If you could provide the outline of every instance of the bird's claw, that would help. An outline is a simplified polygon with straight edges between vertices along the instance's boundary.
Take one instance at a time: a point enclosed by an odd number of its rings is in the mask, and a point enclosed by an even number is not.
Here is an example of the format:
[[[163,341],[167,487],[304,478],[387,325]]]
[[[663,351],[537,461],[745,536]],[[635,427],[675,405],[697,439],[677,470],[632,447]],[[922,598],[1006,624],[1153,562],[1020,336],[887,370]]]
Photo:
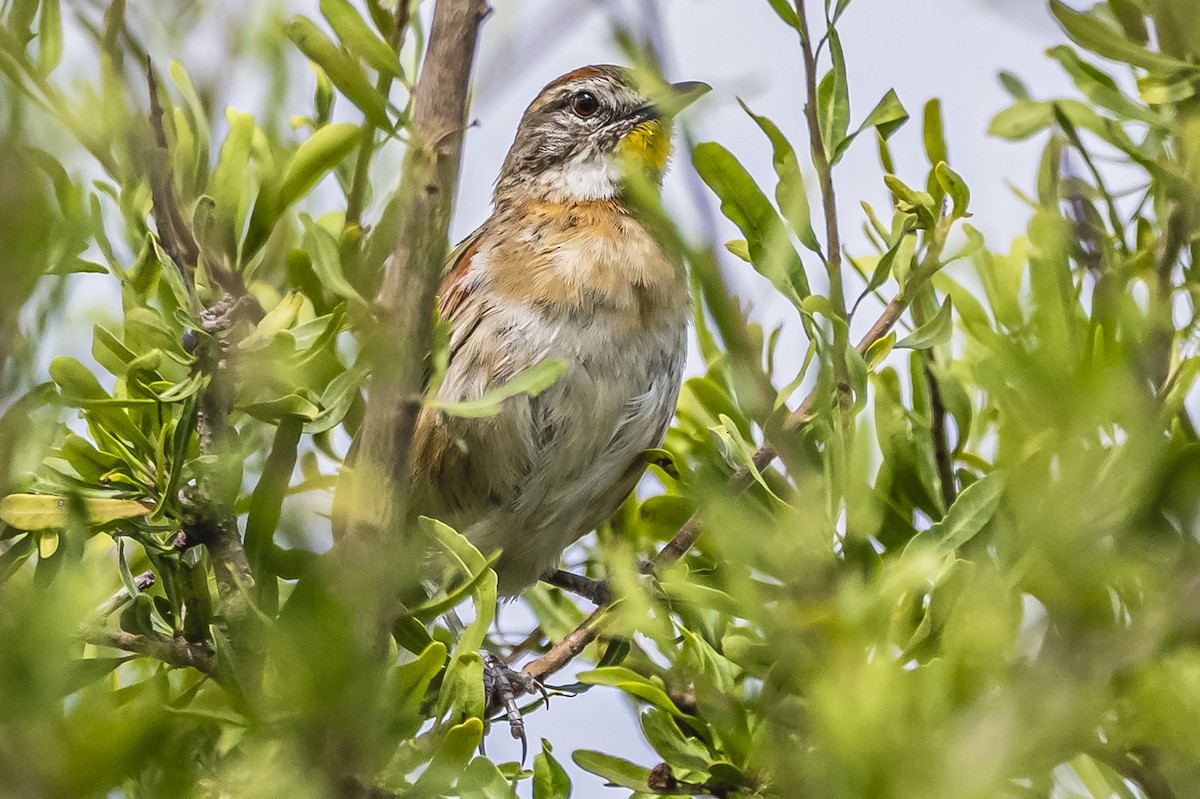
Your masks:
[[[484,686],[487,706],[485,715],[490,718],[493,713],[503,709],[513,738],[522,742],[521,764],[525,762],[528,747],[523,715],[515,699],[527,693],[539,692],[546,705],[549,701],[549,694],[540,681],[515,670],[494,654],[487,651],[482,651]]]

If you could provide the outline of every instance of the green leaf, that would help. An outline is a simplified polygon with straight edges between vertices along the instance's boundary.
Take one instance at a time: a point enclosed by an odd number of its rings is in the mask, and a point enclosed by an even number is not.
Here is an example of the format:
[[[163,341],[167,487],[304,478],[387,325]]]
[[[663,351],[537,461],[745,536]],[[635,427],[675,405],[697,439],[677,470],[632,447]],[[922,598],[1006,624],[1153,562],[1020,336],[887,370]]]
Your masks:
[[[320,0],[319,5],[321,12],[341,41],[351,54],[360,58],[376,71],[389,74],[397,78],[403,77],[398,56],[394,50],[370,28],[350,3],[345,0]]]
[[[250,184],[250,173],[249,162],[255,124],[251,115],[229,109],[227,113],[230,124],[230,129],[220,150],[218,161],[208,187],[208,195],[213,199],[218,237],[230,256],[235,254],[248,204],[248,188]]]
[[[953,204],[952,215],[953,219],[960,219],[969,215],[968,210],[970,198],[970,192],[964,180],[943,161],[936,164],[934,171],[937,181],[947,196],[949,196]]]
[[[878,134],[880,142],[884,143],[909,120],[909,115],[894,90],[889,90],[859,127],[840,142],[835,153],[834,162],[838,161],[854,140],[864,131],[874,129]]]
[[[572,759],[580,768],[608,780],[611,784],[645,793],[650,793],[647,782],[650,773],[649,770],[624,759],[591,750],[577,750],[572,755]]]
[[[981,531],[992,518],[997,510],[1004,488],[1004,480],[1000,473],[992,472],[964,489],[941,520],[913,538],[906,547],[905,552],[921,547],[932,547],[941,552],[950,553],[965,544]]]
[[[948,150],[946,145],[941,103],[939,99],[935,98],[927,102],[924,109],[923,130],[923,143],[928,162],[932,166],[948,161]]]
[[[69,520],[69,503],[67,497],[48,495],[24,494],[11,494],[0,500],[0,521],[19,530],[36,530],[59,529],[66,527]],[[97,526],[120,520],[141,517],[149,513],[153,509],[134,500],[93,498],[86,497],[81,500],[86,511],[87,524]]]
[[[321,67],[335,86],[364,113],[365,117],[375,126],[385,130],[392,129],[388,118],[386,100],[371,85],[362,69],[346,52],[339,48],[310,20],[302,16],[296,16],[286,27],[286,35],[304,54]]]
[[[341,257],[336,239],[327,229],[316,223],[307,214],[301,214],[300,218],[304,229],[303,244],[311,259],[313,270],[324,287],[337,296],[365,303],[358,291],[346,278],[342,266]]]
[[[542,743],[542,751],[534,758],[533,791],[533,799],[568,799],[571,792],[571,782],[565,771],[553,756],[550,743],[543,738]]]
[[[1127,96],[1113,77],[1084,59],[1070,46],[1060,45],[1047,51],[1048,55],[1056,60],[1069,75],[1081,93],[1094,103],[1115,113],[1124,118],[1140,121],[1161,128],[1170,124],[1164,116],[1146,107]]]
[[[917,350],[928,349],[945,343],[950,340],[953,328],[952,321],[952,301],[948,296],[933,318],[894,345],[899,349],[905,348]]]
[[[483,736],[483,721],[478,718],[471,718],[451,728],[445,734],[428,767],[414,785],[411,792],[415,796],[436,796],[445,795],[450,787],[457,779],[477,749]]]
[[[729,252],[747,263],[752,263],[747,241],[744,239],[736,239],[726,242],[725,247]]]
[[[1164,75],[1179,71],[1195,72],[1196,68],[1187,63],[1163,54],[1150,51],[1129,40],[1123,32],[1110,26],[1095,12],[1076,12],[1060,0],[1050,0],[1050,10],[1069,38],[1080,46],[1104,58],[1142,68],[1152,73]]]
[[[435,678],[440,674],[447,664],[447,650],[445,644],[435,641],[428,644],[416,659],[393,668],[389,675],[390,695],[395,698],[392,708],[396,718],[403,720],[414,719],[412,735],[420,725],[417,719],[429,688]]]
[[[830,161],[834,161],[840,145],[847,136],[850,114],[850,100],[845,60],[839,37],[835,29],[829,29],[828,39],[831,67],[818,85],[817,100],[819,123],[821,138]]]
[[[517,799],[517,795],[509,780],[495,763],[484,756],[477,756],[469,763],[457,785],[458,794],[461,799]]]
[[[303,196],[307,195],[327,173],[335,167],[353,151],[360,141],[362,132],[360,126],[349,123],[337,123],[321,127],[302,143],[285,165],[277,194],[278,212],[282,212]]]
[[[1013,141],[1026,139],[1051,126],[1053,118],[1050,106],[1046,103],[1029,99],[1020,99],[994,116],[988,128],[989,135]]]
[[[729,151],[719,144],[708,142],[697,145],[693,152],[693,162],[700,176],[721,201],[721,211],[745,234],[752,264],[757,271],[765,277],[798,308],[806,297],[811,293],[802,262],[788,240],[787,232],[778,214],[745,169]]]
[[[804,181],[794,149],[782,132],[770,119],[753,113],[746,104],[739,99],[739,104],[767,136],[773,147],[773,164],[778,180],[776,191],[776,202],[803,245],[814,252],[821,253],[821,248],[811,224],[811,213]],[[748,248],[744,260],[751,261]]]
[[[297,418],[310,421],[316,419],[320,414],[321,410],[307,398],[297,393],[291,393],[275,399],[252,403],[241,408],[246,413],[260,420],[275,423],[287,417]]]
[[[703,772],[707,770],[709,754],[701,743],[693,739],[685,738],[674,719],[667,713],[655,708],[650,708],[641,714],[640,719],[642,730],[647,740],[661,758],[673,766]]]
[[[61,61],[63,50],[63,36],[61,12],[61,0],[42,0],[40,6],[38,37],[38,64],[40,72],[44,75],[49,75]]]
[[[499,386],[488,391],[477,399],[458,402],[451,402],[435,399],[429,403],[429,407],[437,409],[451,416],[474,418],[493,416],[499,412],[505,400],[520,395],[536,396],[554,383],[567,367],[565,360],[547,357],[543,359],[532,367]]]
[[[893,330],[886,335],[872,343],[868,348],[864,356],[868,369],[873,370],[881,364],[896,346],[896,335]]]
[[[437,520],[422,516],[420,520],[420,530],[444,551],[451,565],[455,566],[460,573],[477,585],[474,598],[476,617],[460,635],[456,647],[457,652],[475,652],[481,648],[495,613],[497,596],[495,572],[490,567],[490,563],[469,540],[448,525]],[[480,572],[484,572],[484,579],[478,582],[473,579]]]
[[[662,688],[631,669],[617,666],[608,666],[580,673],[577,678],[582,683],[589,685],[603,685],[617,688],[624,692],[637,697],[667,712],[676,717],[688,719],[687,715],[683,713]]]
[[[787,24],[798,31],[800,30],[799,20],[794,9],[788,0],[768,0],[768,2],[777,15]]]

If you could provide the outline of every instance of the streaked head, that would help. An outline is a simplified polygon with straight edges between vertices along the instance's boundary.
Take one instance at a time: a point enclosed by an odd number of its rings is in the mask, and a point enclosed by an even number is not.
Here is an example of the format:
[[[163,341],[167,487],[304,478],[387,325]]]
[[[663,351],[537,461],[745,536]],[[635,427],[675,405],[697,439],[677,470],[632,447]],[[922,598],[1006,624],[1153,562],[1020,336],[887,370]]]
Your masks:
[[[702,83],[677,83],[657,93],[640,89],[631,70],[607,64],[579,68],[548,84],[526,110],[496,185],[495,198],[497,204],[527,197],[558,201],[610,198],[617,194],[627,169],[642,168],[656,182],[664,175],[671,150],[670,117],[710,88]]]

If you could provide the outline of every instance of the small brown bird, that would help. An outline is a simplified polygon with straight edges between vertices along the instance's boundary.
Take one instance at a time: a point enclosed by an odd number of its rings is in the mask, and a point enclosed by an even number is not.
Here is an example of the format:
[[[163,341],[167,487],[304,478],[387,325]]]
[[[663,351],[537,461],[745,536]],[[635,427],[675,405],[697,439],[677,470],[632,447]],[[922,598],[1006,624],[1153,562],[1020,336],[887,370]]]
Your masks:
[[[413,445],[414,509],[457,528],[483,552],[503,552],[495,566],[501,593],[510,595],[554,572],[562,551],[612,514],[644,473],[643,450],[660,445],[673,416],[685,359],[690,302],[683,268],[668,257],[624,202],[625,169],[640,168],[660,184],[670,153],[670,116],[709,88],[702,83],[675,84],[653,103],[625,68],[605,65],[580,68],[549,83],[525,112],[494,189],[494,213],[450,255],[439,294],[440,315],[451,326],[450,362],[437,398],[451,403],[476,399],[551,356],[567,364],[553,385],[535,396],[521,395],[505,400],[499,415],[466,419],[427,409],[420,415]]]

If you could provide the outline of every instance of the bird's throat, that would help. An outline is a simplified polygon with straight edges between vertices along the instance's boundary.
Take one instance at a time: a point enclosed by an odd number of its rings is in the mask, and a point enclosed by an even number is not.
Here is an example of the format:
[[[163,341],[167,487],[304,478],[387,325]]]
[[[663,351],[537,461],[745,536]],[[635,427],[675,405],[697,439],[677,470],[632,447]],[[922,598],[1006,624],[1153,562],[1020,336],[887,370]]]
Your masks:
[[[655,175],[660,176],[665,172],[671,152],[671,138],[669,130],[658,120],[649,120],[639,124],[628,133],[621,142],[619,150],[622,157],[631,161]]]

